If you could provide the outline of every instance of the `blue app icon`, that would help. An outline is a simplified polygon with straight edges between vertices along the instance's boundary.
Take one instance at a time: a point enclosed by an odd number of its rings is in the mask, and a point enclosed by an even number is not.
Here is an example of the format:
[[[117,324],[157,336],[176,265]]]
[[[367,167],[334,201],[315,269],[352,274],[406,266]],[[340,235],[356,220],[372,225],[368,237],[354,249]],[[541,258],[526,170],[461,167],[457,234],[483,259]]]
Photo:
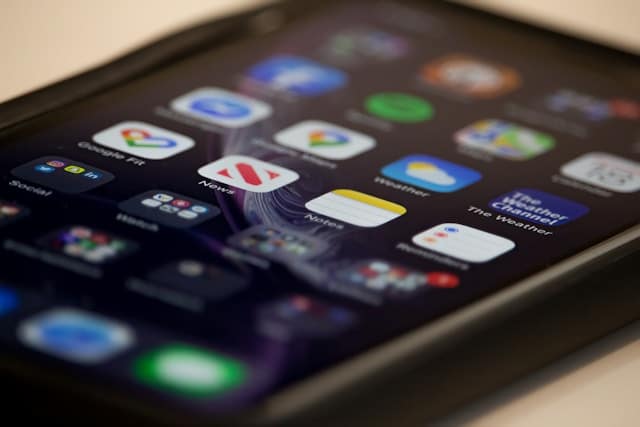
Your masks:
[[[13,310],[17,307],[19,302],[18,297],[16,293],[10,289],[0,285],[0,316],[7,314]]]
[[[39,164],[34,167],[34,169],[37,171],[43,173],[51,173],[55,171],[57,169],[48,165],[43,164]]]
[[[425,155],[411,155],[385,166],[381,171],[383,175],[389,178],[424,189],[436,192],[447,193],[457,191],[474,183],[481,179],[482,175],[478,172],[472,169],[431,156]]]
[[[231,99],[227,99],[220,97],[202,97],[204,98],[195,99],[190,106],[191,109],[201,113],[216,117],[227,118],[240,118],[245,117],[251,114],[251,109],[245,104]]]
[[[311,60],[293,56],[277,56],[260,63],[249,70],[249,77],[274,89],[306,96],[318,95],[338,88],[344,85],[347,79],[345,73],[334,68],[324,66]]]
[[[134,340],[133,332],[125,325],[98,315],[71,308],[56,308],[28,320],[21,324],[18,330],[18,336],[24,344],[41,351],[73,362],[89,364],[100,363],[130,347]]]
[[[585,206],[567,199],[538,190],[530,189],[517,189],[502,195],[491,201],[489,205],[494,211],[513,217],[538,224],[552,226],[557,226],[565,224],[579,218],[588,213],[589,209]]]

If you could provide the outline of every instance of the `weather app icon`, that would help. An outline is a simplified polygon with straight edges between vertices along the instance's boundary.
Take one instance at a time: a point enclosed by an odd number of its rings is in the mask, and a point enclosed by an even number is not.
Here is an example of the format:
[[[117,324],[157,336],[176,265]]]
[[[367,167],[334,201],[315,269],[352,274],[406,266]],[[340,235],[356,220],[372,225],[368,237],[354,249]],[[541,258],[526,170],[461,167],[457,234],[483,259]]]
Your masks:
[[[381,171],[383,175],[389,178],[424,189],[436,192],[448,193],[457,191],[474,183],[481,179],[482,174],[472,169],[434,157],[425,155],[411,155],[385,166]]]

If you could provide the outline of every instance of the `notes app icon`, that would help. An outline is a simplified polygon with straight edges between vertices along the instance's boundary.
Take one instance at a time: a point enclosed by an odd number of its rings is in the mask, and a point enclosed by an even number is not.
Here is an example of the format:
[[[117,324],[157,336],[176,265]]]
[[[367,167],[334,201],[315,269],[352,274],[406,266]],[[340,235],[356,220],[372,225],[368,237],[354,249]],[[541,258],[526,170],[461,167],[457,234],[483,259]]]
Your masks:
[[[363,193],[357,191],[345,189],[337,189],[311,200],[304,206],[311,211],[328,217],[354,225],[362,227],[377,227],[401,216],[406,213],[406,208],[398,204]]]

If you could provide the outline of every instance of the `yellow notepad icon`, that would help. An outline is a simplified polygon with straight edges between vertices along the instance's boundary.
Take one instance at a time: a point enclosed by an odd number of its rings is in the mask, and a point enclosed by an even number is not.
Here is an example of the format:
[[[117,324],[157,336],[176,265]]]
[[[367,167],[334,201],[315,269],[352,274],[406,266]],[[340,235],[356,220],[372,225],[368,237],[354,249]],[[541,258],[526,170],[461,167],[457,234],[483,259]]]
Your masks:
[[[346,189],[337,189],[311,200],[304,206],[311,211],[326,216],[351,224],[363,227],[374,227],[379,226],[396,218],[406,213],[406,208],[398,204],[363,193],[357,191]]]

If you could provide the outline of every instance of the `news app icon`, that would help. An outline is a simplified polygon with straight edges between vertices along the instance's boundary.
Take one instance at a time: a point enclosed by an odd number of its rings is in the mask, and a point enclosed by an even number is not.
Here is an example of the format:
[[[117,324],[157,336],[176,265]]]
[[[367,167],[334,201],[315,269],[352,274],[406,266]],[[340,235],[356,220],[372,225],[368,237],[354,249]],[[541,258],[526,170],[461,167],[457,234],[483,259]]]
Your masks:
[[[512,241],[503,237],[467,226],[453,223],[445,223],[431,228],[416,235],[412,239],[413,243],[420,247],[424,248],[469,262],[480,263],[486,262],[498,257],[515,248],[515,243]]]
[[[198,89],[183,95],[171,102],[171,108],[179,113],[228,128],[238,128],[247,126],[271,116],[272,109],[269,105],[259,100],[240,94],[232,92],[219,88],[210,87]]]
[[[195,147],[195,142],[189,137],[144,122],[136,121],[125,121],[110,127],[94,135],[93,140],[98,144],[142,158],[154,160],[158,160],[168,158]]]
[[[298,173],[280,166],[250,157],[241,155],[229,155],[206,165],[198,169],[198,174],[206,178],[225,184],[248,191],[261,193],[270,192],[289,184],[293,183],[299,179]]]

